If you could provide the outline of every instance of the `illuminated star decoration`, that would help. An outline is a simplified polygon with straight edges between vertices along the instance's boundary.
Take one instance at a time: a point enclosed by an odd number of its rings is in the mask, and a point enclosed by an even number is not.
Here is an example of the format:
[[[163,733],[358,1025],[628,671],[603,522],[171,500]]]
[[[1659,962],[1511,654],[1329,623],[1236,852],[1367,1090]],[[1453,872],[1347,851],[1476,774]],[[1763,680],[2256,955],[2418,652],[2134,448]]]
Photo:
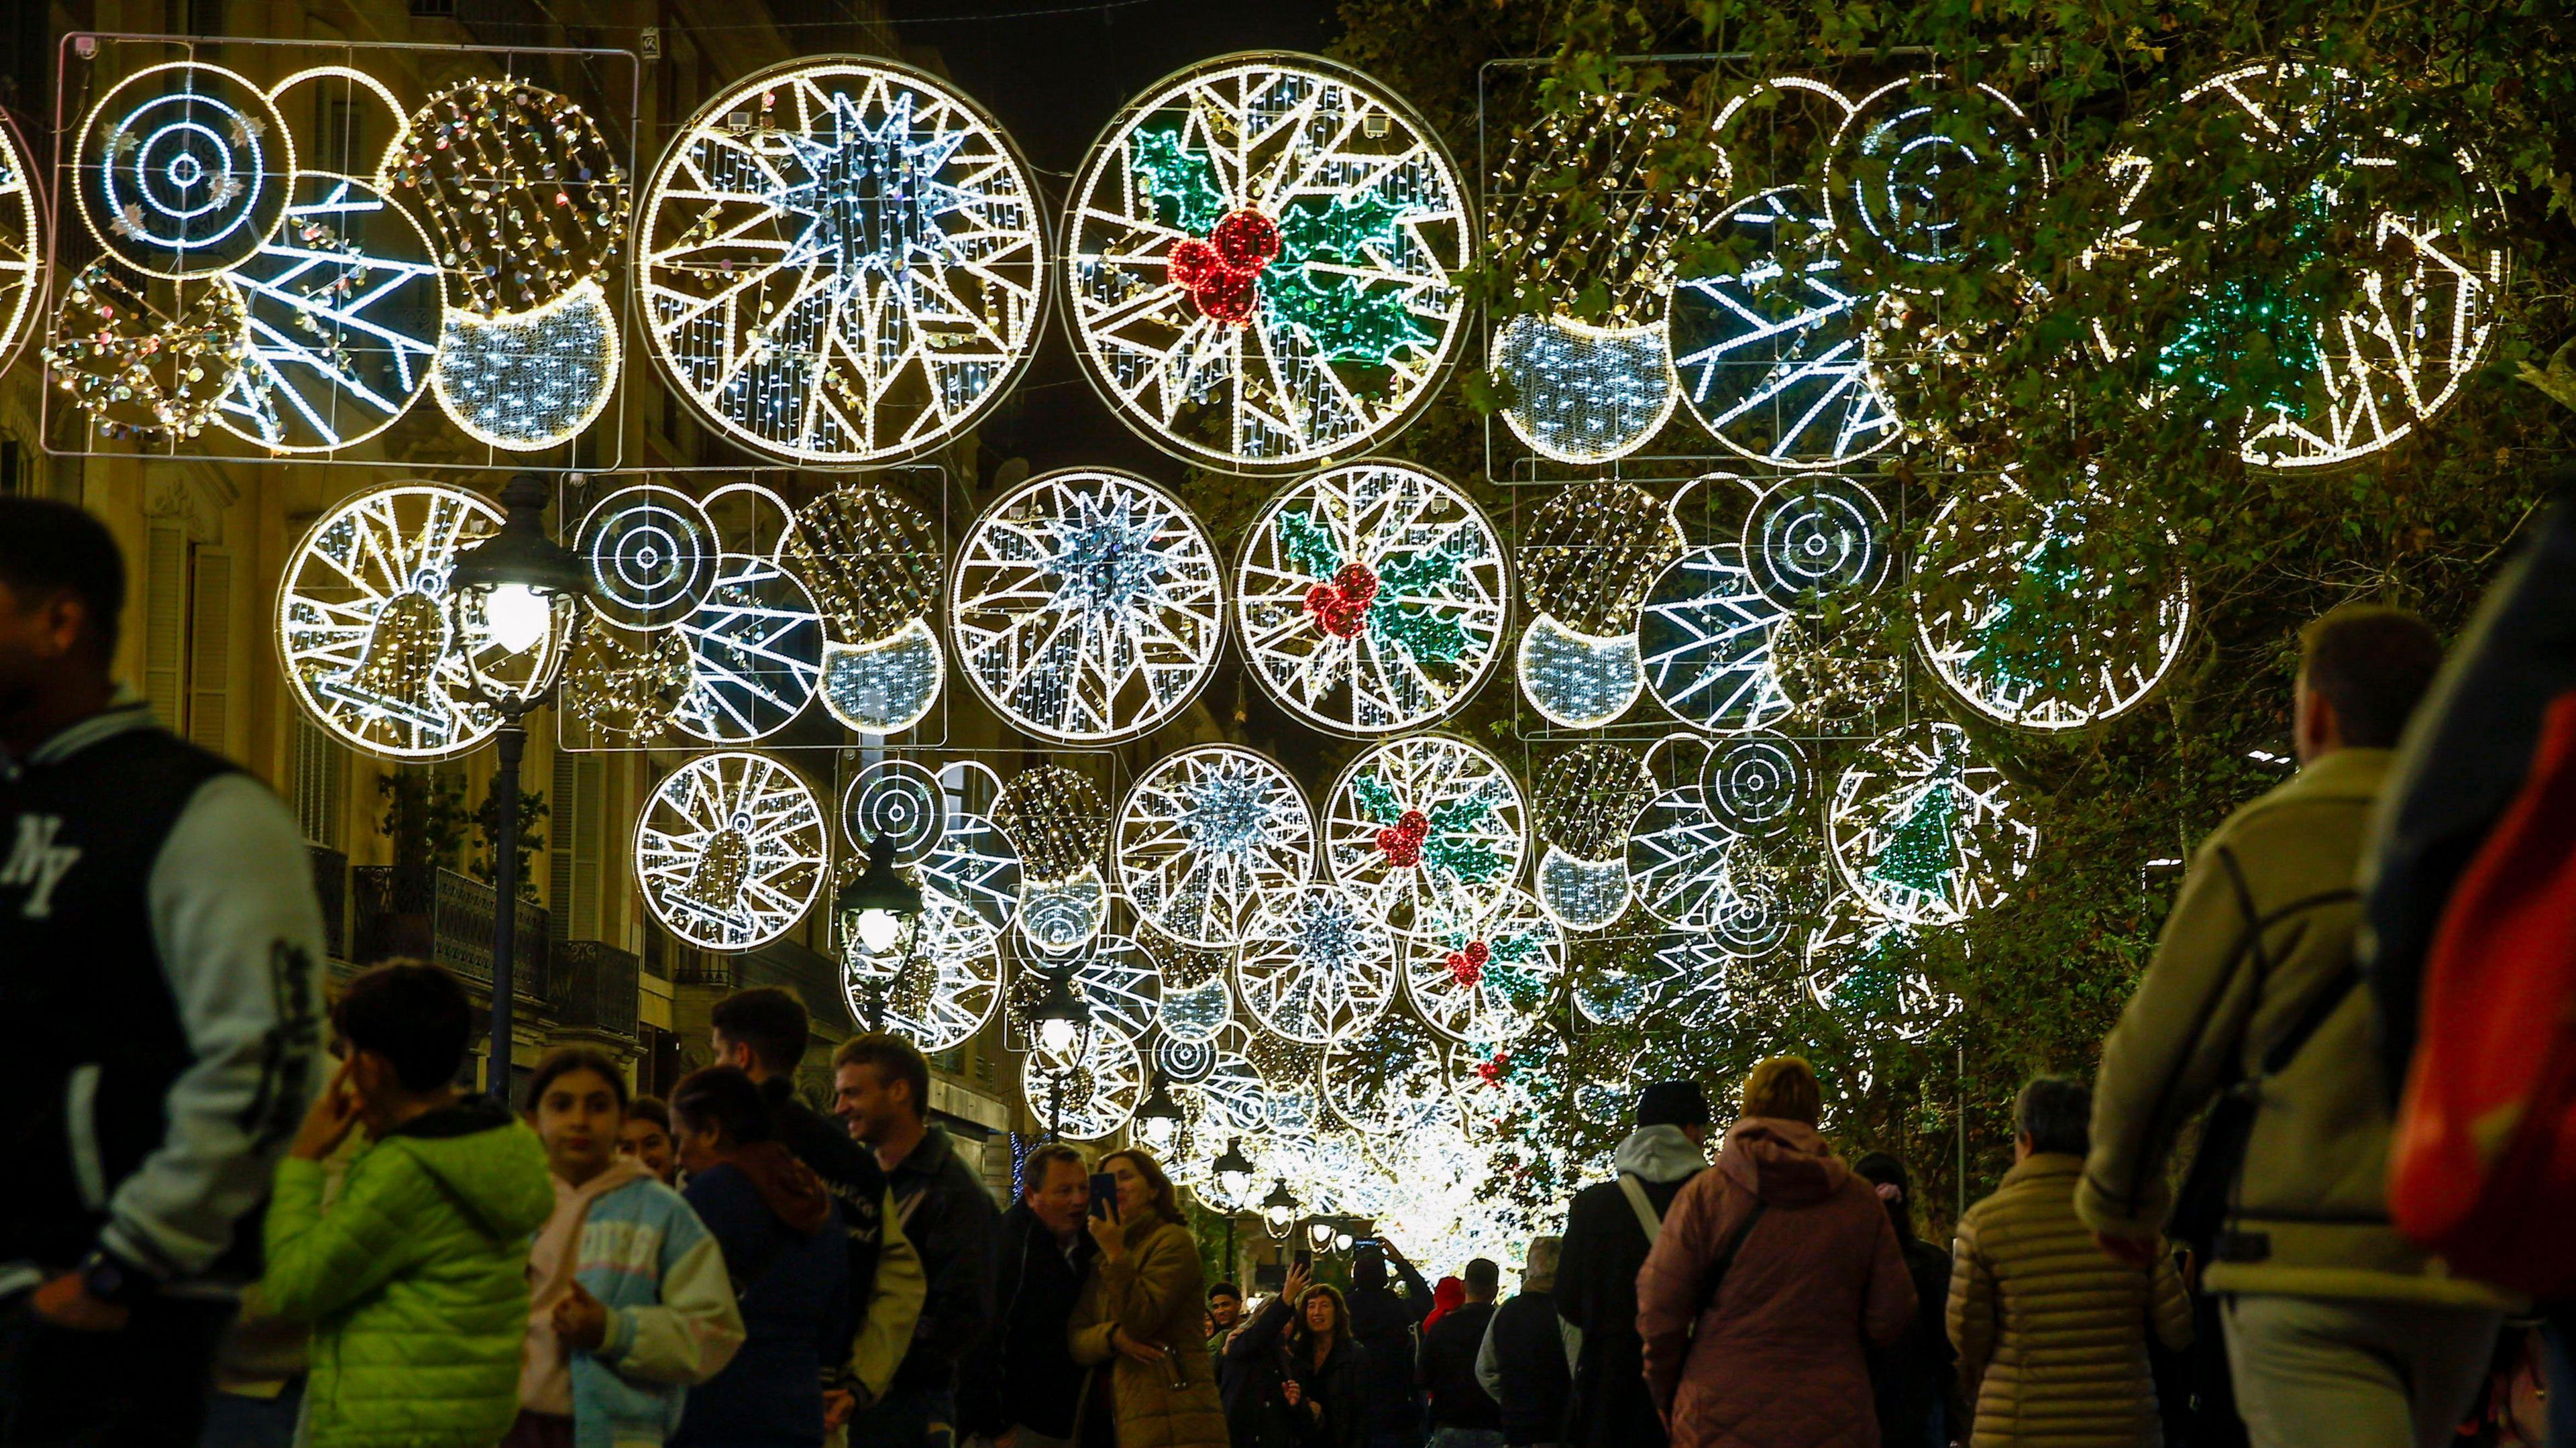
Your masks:
[[[1249,537],[1238,576],[1240,638],[1256,679],[1275,697],[1312,723],[1344,734],[1388,733],[1433,722],[1464,704],[1496,661],[1505,611],[1502,547],[1486,519],[1460,492],[1428,474],[1396,464],[1362,463],[1326,471],[1287,489],[1275,498]]]
[[[1308,884],[1269,899],[1246,928],[1236,958],[1237,989],[1247,1011],[1267,1030],[1289,1041],[1322,1045],[1367,1028],[1385,1013],[1397,989],[1395,949],[1392,937],[1349,892],[1332,885]]]
[[[281,452],[329,451],[360,441],[396,421],[427,387],[441,332],[439,271],[425,236],[408,215],[363,182],[318,171],[300,175],[281,230],[228,276],[245,292],[250,346],[241,373],[221,403],[217,421],[228,430]]]
[[[1305,801],[1288,772],[1265,757],[1232,746],[1212,745],[1180,751],[1160,761],[1133,785],[1121,811],[1112,849],[1122,889],[1139,914],[1156,928],[1186,945],[1210,949],[1232,947],[1246,914],[1266,895],[1291,888],[1306,877],[1313,858],[1313,834]]]
[[[1832,467],[1867,455],[1895,441],[1902,431],[1867,362],[1864,298],[1841,278],[1843,262],[1812,199],[1799,188],[1783,187],[1740,201],[1721,218],[1720,226],[1753,244],[1752,259],[1738,271],[1684,279],[1674,288],[1669,311],[1674,357],[1684,400],[1704,427],[1729,449],[1752,460],[1782,467]]]
[[[1041,737],[1068,742],[1105,742],[1149,730],[1186,705],[1207,679],[1221,635],[1222,606],[1215,554],[1204,532],[1177,500],[1141,480],[1104,471],[1074,471],[1041,477],[994,503],[962,545],[951,619],[952,636],[967,679],[1012,723]]]

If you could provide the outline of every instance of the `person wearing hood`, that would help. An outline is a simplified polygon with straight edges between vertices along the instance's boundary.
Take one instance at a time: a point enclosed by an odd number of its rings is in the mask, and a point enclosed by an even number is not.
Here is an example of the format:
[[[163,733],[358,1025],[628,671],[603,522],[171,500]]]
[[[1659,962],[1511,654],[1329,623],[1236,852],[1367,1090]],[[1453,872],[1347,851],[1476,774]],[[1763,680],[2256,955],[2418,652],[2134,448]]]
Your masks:
[[[281,1322],[313,1325],[299,1443],[308,1448],[488,1448],[513,1427],[530,1295],[525,1271],[529,1238],[550,1216],[555,1205],[547,1158],[535,1134],[502,1104],[485,1097],[461,1098],[452,1087],[472,1033],[473,1010],[457,980],[435,966],[394,962],[353,979],[331,1013],[341,1066],[306,1116],[278,1170],[264,1227],[265,1271],[257,1290],[265,1311]],[[326,1159],[361,1125],[367,1142],[348,1158],[338,1192],[325,1209]]]
[[[1426,1333],[1441,1320],[1464,1305],[1468,1301],[1466,1285],[1462,1278],[1452,1275],[1442,1277],[1434,1287],[1431,1309],[1421,1322],[1421,1328]]]
[[[1347,1297],[1350,1339],[1366,1350],[1364,1395],[1369,1406],[1367,1441],[1371,1448],[1413,1448],[1424,1440],[1425,1430],[1420,1398],[1413,1380],[1416,1332],[1434,1306],[1434,1291],[1392,1240],[1380,1239],[1375,1246],[1356,1249],[1352,1266],[1352,1287]],[[1399,1297],[1388,1284],[1389,1267],[1401,1276],[1407,1292]],[[1292,1296],[1290,1311],[1299,1310]]]
[[[670,1448],[819,1448],[825,1437],[822,1374],[850,1345],[850,1254],[835,1206],[820,1179],[774,1136],[774,1114],[758,1085],[738,1067],[710,1067],[682,1079],[669,1101],[680,1160],[689,1177],[683,1196],[715,1238],[730,1277],[742,1321],[743,1343],[725,1368],[689,1394]]]
[[[1744,1084],[1739,1117],[1723,1138],[1715,1169],[1695,1177],[1676,1196],[1636,1284],[1646,1386],[1676,1448],[1870,1448],[1880,1440],[1865,1343],[1893,1344],[1914,1324],[1917,1297],[1899,1241],[1875,1187],[1834,1155],[1816,1127],[1822,1096],[1810,1066],[1795,1056],[1758,1062]]]
[[[1665,1442],[1665,1428],[1645,1385],[1638,1329],[1637,1275],[1660,1233],[1666,1213],[1685,1184],[1708,1165],[1703,1150],[1710,1115],[1703,1092],[1693,1080],[1650,1084],[1639,1096],[1636,1128],[1613,1153],[1614,1179],[1584,1188],[1570,1203],[1555,1284],[1555,1305],[1562,1319],[1580,1335],[1563,1441],[1567,1448],[1657,1448]]]

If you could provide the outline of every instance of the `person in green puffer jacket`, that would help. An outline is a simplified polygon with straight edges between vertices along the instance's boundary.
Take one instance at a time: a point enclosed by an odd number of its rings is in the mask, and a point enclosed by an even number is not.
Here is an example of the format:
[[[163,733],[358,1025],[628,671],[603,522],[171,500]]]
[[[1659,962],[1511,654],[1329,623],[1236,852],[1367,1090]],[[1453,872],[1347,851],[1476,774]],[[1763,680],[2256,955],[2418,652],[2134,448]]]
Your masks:
[[[273,1316],[314,1325],[299,1442],[305,1448],[490,1448],[512,1427],[529,1306],[526,1267],[531,1236],[552,1214],[554,1193],[544,1152],[534,1133],[503,1106],[452,1090],[472,1028],[472,1009],[455,979],[437,967],[402,962],[379,967],[353,980],[331,1013],[343,1066],[310,1111],[278,1172],[265,1224],[266,1269],[258,1293]],[[359,1124],[367,1134],[326,1209],[324,1161]]]

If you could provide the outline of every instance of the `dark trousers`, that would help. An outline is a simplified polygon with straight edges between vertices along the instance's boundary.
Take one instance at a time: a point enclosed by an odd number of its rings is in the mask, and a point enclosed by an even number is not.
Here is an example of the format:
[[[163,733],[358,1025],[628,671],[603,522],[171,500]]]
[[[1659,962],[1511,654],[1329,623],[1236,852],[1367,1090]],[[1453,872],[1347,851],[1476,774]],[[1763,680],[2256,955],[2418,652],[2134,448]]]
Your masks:
[[[0,1446],[20,1448],[195,1448],[203,1428],[214,1350],[236,1310],[234,1304],[156,1299],[137,1305],[126,1328],[113,1332],[75,1332],[56,1327],[34,1316],[30,1294],[22,1293],[0,1306]]]

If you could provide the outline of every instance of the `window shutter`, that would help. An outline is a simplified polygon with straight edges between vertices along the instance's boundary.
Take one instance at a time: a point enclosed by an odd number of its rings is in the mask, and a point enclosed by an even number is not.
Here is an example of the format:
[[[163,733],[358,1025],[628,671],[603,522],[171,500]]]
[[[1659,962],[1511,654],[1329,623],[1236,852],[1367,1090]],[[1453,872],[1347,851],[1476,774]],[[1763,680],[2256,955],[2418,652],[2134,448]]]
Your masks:
[[[601,846],[605,833],[604,761],[596,757],[576,756],[575,775],[578,787],[571,797],[576,806],[576,827],[572,836],[573,850],[571,912],[580,939],[602,939],[602,865]]]
[[[293,740],[292,778],[294,806],[306,840],[334,850],[343,848],[348,752],[329,734],[296,709],[292,714]]]
[[[549,933],[557,944],[573,938],[574,860],[577,831],[577,756],[559,747],[552,753],[549,795],[548,881]]]
[[[183,682],[187,589],[188,539],[183,522],[149,520],[146,551],[142,694],[163,725],[176,731],[183,722]]]
[[[206,546],[195,550],[189,642],[189,738],[200,746],[220,754],[230,755],[229,717],[231,589],[232,559],[228,549]]]

